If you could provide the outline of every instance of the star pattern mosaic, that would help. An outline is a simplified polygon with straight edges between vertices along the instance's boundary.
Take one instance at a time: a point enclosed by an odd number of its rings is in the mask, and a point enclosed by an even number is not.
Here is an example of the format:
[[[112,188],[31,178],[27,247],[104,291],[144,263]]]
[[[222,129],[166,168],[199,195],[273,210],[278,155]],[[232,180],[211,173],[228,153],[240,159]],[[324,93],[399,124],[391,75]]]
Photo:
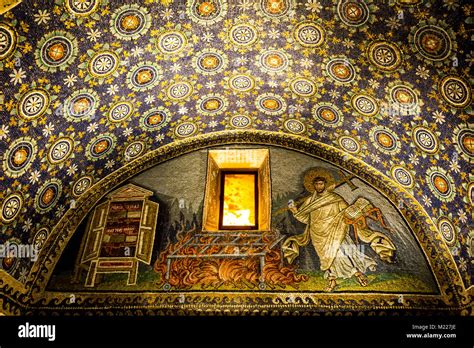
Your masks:
[[[126,2],[99,0],[57,0],[47,3],[29,0],[0,16],[0,215],[0,242],[44,244],[50,230],[70,206],[72,200],[84,194],[89,187],[117,169],[147,152],[174,141],[199,134],[224,130],[258,129],[300,135],[344,150],[391,178],[415,197],[430,215],[450,249],[467,287],[472,284],[472,227],[474,135],[472,112],[472,71],[473,55],[471,50],[473,5],[452,0],[393,0],[382,2],[367,0],[234,0],[154,0]],[[5,259],[0,266],[21,281],[25,281],[31,265],[26,259]]]

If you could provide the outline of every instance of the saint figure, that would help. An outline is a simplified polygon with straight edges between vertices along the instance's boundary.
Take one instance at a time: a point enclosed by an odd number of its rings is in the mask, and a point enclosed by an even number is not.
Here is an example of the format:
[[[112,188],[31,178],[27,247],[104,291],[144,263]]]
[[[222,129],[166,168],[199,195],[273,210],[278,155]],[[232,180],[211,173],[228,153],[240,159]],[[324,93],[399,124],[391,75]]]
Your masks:
[[[370,257],[361,252],[349,233],[350,227],[345,218],[345,210],[349,205],[341,196],[332,191],[335,187],[334,178],[327,170],[320,168],[314,168],[305,177],[305,188],[313,194],[298,207],[291,201],[288,205],[295,218],[306,225],[305,233],[287,238],[283,244],[284,255],[291,264],[299,254],[299,247],[304,246],[311,242],[320,260],[320,267],[328,281],[325,291],[330,292],[336,288],[338,278],[346,279],[354,276],[361,286],[368,286],[368,279],[365,274],[367,270],[375,271],[376,261]],[[377,249],[383,248],[382,254],[395,250],[392,242],[381,233],[368,230],[364,239],[371,242],[371,246],[375,251],[374,247],[377,243]]]

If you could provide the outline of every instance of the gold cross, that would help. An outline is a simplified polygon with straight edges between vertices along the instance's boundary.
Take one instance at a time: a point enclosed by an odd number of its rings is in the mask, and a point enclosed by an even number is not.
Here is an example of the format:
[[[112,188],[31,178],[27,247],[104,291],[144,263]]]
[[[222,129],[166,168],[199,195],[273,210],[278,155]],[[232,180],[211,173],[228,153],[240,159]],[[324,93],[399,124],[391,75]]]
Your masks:
[[[340,170],[339,171],[340,175],[341,173],[342,180],[338,183],[337,183],[336,187],[344,184],[347,183],[351,189],[351,191],[353,191],[358,188],[351,180],[356,177],[352,175],[346,175],[344,171]]]

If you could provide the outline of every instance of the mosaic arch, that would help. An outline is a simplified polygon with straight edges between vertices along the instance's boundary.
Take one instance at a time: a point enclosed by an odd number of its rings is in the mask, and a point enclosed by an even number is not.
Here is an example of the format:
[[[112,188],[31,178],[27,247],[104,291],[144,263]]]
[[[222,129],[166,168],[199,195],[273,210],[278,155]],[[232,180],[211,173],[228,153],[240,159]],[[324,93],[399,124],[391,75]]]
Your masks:
[[[105,0],[76,1],[72,0],[38,1],[7,1],[9,6],[0,10],[0,240],[25,243],[34,239],[38,232],[58,224],[73,202],[81,198],[90,187],[139,158],[177,141],[222,131],[238,130],[271,132],[275,136],[294,135],[342,150],[384,175],[396,181],[413,196],[434,223],[445,231],[448,251],[453,258],[465,289],[472,289],[472,207],[473,177],[469,174],[474,157],[472,112],[472,57],[469,34],[472,8],[467,4],[443,0],[408,1],[292,0],[263,0],[235,2],[222,0],[154,1],[121,3]],[[26,259],[20,259],[0,267],[13,279],[25,285],[32,263]]]
[[[389,200],[401,207],[399,202],[403,202],[401,212],[426,256],[439,288],[439,295],[415,295],[412,300],[409,294],[404,295],[411,305],[406,308],[461,310],[469,301],[446,244],[439,239],[440,230],[449,245],[452,241],[456,232],[448,230],[454,226],[449,219],[440,221],[439,230],[430,220],[419,216],[426,214],[418,202],[405,190],[391,179],[378,173],[355,157],[349,157],[341,150],[293,135],[275,135],[271,132],[253,131],[231,131],[199,136],[177,142],[172,146],[164,146],[135,160],[88,189],[88,194],[77,198],[77,209],[68,210],[61,221],[47,235],[47,239],[42,241],[42,249],[38,260],[33,267],[24,286],[2,280],[4,290],[13,292],[16,296],[26,293],[39,303],[48,303],[54,306],[67,304],[64,292],[49,291],[46,287],[55,267],[76,229],[87,214],[106,194],[131,177],[158,164],[174,159],[189,153],[199,153],[199,149],[222,147],[236,144],[240,146],[279,147],[293,150],[317,159],[328,160],[332,165],[348,171],[378,190]],[[344,310],[358,306],[362,309],[367,296],[387,310],[401,310],[400,306],[396,305],[397,294],[380,295],[367,293],[357,295],[343,292],[344,301],[333,309]],[[275,291],[257,293],[246,298],[248,304],[253,303],[252,299],[269,297],[283,305],[287,299],[287,294]],[[318,304],[324,303],[325,299],[316,293],[305,298],[310,303],[300,308],[309,311],[318,310]],[[141,301],[141,295],[134,293],[114,295],[117,301],[117,312],[122,311],[120,302]],[[158,308],[179,295],[175,292],[162,291],[154,297]],[[82,295],[79,290],[79,303],[86,301],[99,304],[103,295],[97,294]],[[209,294],[211,301],[210,308],[225,308],[218,295]],[[25,304],[19,296],[12,305],[19,311]],[[184,309],[190,313],[198,308],[190,307]],[[264,310],[265,306],[260,307],[254,303],[255,307]],[[37,310],[45,311],[41,304]],[[433,262],[441,258],[443,262]],[[346,299],[349,307],[344,304]],[[100,304],[97,313],[101,311]],[[33,314],[37,309],[31,309]]]

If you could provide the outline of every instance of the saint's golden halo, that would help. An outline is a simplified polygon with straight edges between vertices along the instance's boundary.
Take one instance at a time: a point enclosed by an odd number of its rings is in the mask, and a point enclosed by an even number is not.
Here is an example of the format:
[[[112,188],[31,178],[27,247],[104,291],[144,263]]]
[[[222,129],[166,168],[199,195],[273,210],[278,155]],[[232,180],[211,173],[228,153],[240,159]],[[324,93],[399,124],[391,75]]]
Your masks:
[[[333,191],[335,184],[335,180],[333,176],[330,171],[324,168],[318,167],[314,167],[307,170],[304,175],[304,186],[308,192],[313,193],[315,189],[313,183],[314,179],[318,177],[323,177],[326,181],[326,189],[329,191]]]

